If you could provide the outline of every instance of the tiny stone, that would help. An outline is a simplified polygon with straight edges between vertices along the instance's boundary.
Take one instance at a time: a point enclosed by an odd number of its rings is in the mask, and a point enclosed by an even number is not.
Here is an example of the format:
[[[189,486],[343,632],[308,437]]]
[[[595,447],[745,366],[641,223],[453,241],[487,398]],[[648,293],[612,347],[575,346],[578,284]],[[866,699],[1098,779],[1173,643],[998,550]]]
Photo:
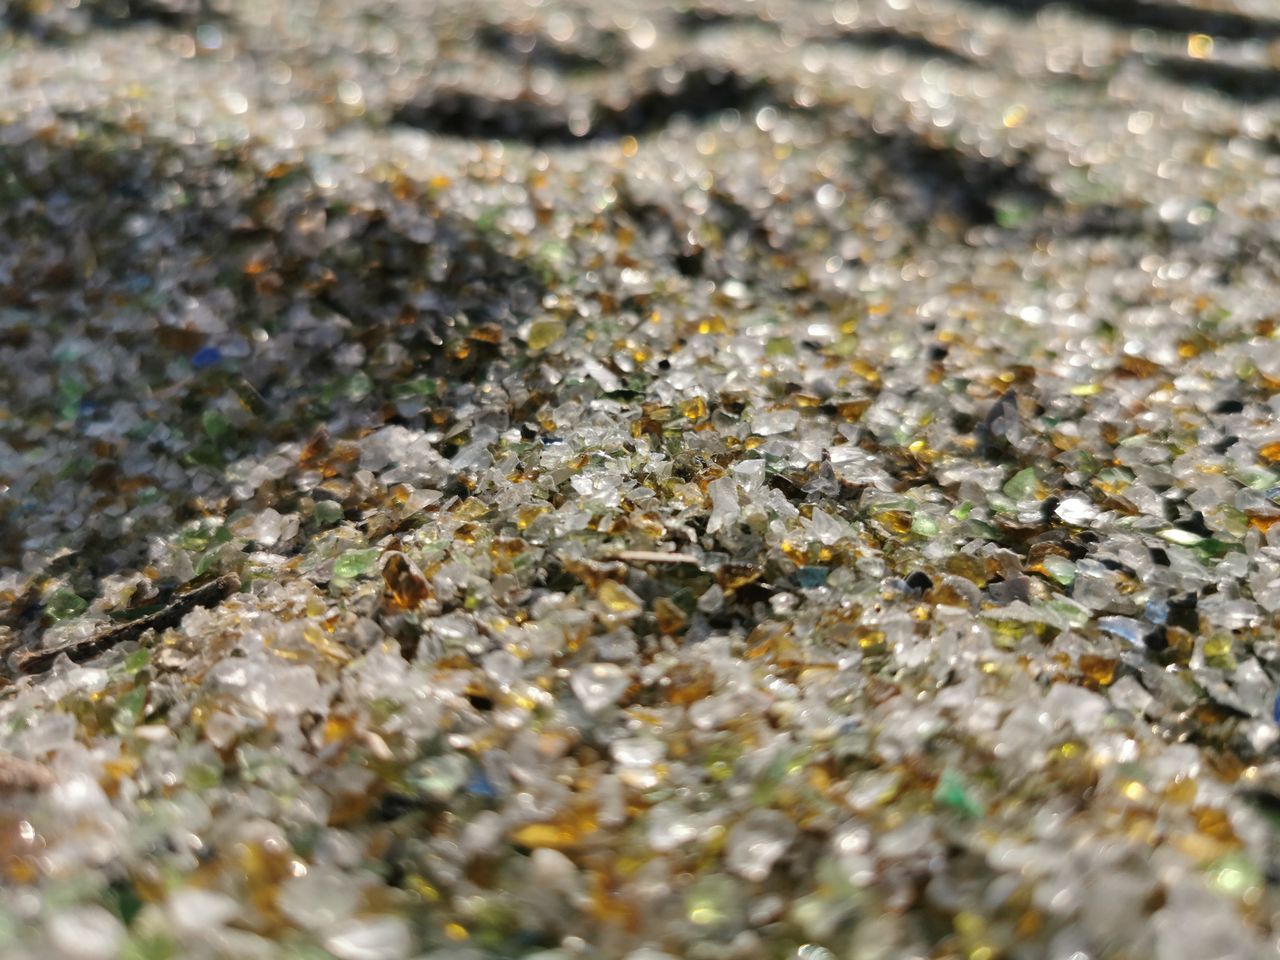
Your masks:
[[[588,713],[597,713],[615,704],[626,690],[630,683],[629,675],[618,665],[611,663],[592,663],[576,669],[572,674],[570,680],[571,689]]]
[[[750,881],[759,882],[767,877],[775,864],[786,852],[797,835],[797,830],[791,819],[776,810],[753,811],[731,828],[726,841],[726,865],[729,870]]]
[[[322,867],[313,867],[305,875],[291,879],[282,886],[278,900],[281,911],[294,923],[303,929],[317,930],[324,929],[348,918],[356,907],[351,882],[338,871]]]
[[[324,943],[325,948],[340,960],[401,960],[410,954],[412,945],[411,935],[407,924],[401,919],[389,916],[348,921],[329,934]]]
[[[1088,501],[1079,497],[1069,497],[1062,500],[1055,509],[1055,513],[1059,518],[1068,523],[1079,526],[1085,526],[1092,522],[1098,515],[1098,510]]]
[[[794,430],[799,422],[800,416],[797,411],[784,409],[757,414],[752,423],[752,428],[755,433],[762,436],[770,436],[788,433]]]
[[[189,887],[172,892],[167,900],[167,911],[176,929],[188,934],[196,934],[220,927],[240,914],[241,908],[231,897],[218,892]]]
[[[48,922],[48,934],[50,943],[57,952],[68,960],[109,960],[117,955],[125,936],[125,929],[118,919],[105,909],[97,906],[81,906],[58,913]]]

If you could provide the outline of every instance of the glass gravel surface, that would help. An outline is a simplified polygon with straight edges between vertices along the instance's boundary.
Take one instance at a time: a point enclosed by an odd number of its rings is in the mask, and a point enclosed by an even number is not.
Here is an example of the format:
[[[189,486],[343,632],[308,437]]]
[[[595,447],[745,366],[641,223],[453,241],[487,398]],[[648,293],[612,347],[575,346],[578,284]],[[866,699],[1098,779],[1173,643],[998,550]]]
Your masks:
[[[0,641],[0,954],[8,960],[129,958],[796,960],[1250,960],[1280,953],[1280,645],[1280,254],[1280,20],[1267,0],[842,0],[703,4],[363,0],[11,0],[0,13]]]

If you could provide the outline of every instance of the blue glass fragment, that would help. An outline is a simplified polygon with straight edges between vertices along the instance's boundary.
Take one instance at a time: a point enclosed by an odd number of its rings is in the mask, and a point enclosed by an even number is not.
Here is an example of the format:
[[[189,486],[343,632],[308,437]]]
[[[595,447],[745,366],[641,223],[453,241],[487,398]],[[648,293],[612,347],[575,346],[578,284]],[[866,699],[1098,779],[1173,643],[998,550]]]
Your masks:
[[[829,574],[829,570],[821,566],[804,566],[796,569],[796,577],[801,587],[805,589],[817,589],[825,584]]]
[[[1162,625],[1168,623],[1169,607],[1169,602],[1164,598],[1152,598],[1146,605],[1144,616],[1146,620],[1152,623]]]
[[[476,769],[465,785],[464,790],[472,795],[487,799],[494,799],[497,795],[496,789],[483,770]]]
[[[1129,617],[1117,616],[1106,616],[1098,619],[1097,624],[1102,631],[1120,638],[1137,647],[1144,647],[1143,638],[1146,631],[1140,622]]]
[[[198,370],[202,370],[217,364],[222,360],[223,356],[221,352],[217,347],[207,346],[196,352],[191,358],[191,362],[194,369]]]

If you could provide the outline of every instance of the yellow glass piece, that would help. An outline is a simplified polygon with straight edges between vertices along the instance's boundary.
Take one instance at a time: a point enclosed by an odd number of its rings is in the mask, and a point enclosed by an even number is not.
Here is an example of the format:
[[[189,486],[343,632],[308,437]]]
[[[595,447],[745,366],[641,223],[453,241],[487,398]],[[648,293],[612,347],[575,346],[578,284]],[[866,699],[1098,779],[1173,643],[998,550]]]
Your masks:
[[[624,586],[612,580],[607,580],[601,583],[597,596],[609,612],[618,616],[634,616],[639,614],[643,608],[639,599],[634,593]]]
[[[1214,41],[1212,37],[1205,34],[1192,34],[1188,37],[1187,46],[1188,56],[1194,59],[1206,59],[1213,55]]]
[[[565,323],[558,319],[545,319],[536,321],[530,326],[527,338],[527,342],[530,349],[535,352],[541,352],[560,340],[568,332]]]

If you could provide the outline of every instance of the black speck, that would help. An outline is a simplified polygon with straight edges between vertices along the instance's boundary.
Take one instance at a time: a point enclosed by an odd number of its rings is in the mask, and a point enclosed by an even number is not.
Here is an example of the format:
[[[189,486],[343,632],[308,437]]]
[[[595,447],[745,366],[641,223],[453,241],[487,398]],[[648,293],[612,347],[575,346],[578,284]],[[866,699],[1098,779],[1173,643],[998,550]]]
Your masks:
[[[933,581],[927,574],[922,571],[914,571],[905,578],[906,585],[913,590],[923,593],[929,590],[933,587]]]

